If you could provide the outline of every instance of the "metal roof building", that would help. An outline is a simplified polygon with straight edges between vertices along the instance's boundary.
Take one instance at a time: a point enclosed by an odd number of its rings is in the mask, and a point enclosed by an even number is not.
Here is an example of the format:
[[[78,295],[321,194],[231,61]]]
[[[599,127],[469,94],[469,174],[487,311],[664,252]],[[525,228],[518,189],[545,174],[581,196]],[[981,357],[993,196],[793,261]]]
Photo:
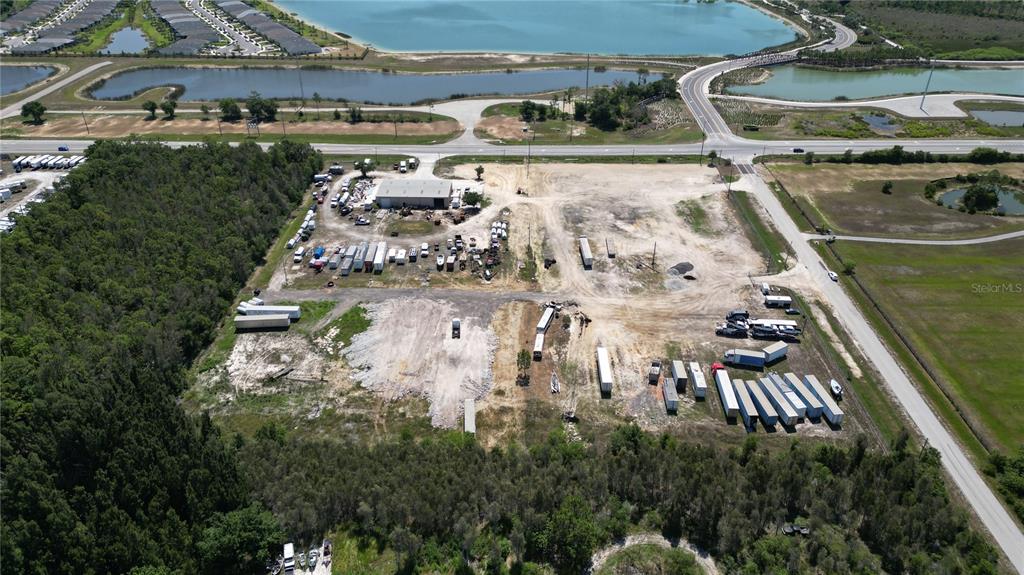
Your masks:
[[[7,19],[0,23],[0,36],[4,35],[24,29],[51,14],[62,2],[62,0],[37,0],[20,11],[11,15]]]
[[[378,185],[376,196],[376,202],[383,208],[394,208],[411,207],[433,209],[447,209],[451,206],[452,183],[446,180],[406,179],[385,179]]]
[[[12,48],[12,54],[42,54],[73,44],[77,39],[75,34],[96,24],[111,14],[118,4],[118,0],[94,0],[74,16],[65,21],[43,31],[34,43]]]
[[[239,0],[214,0],[218,7],[260,35],[280,46],[283,51],[290,55],[318,54],[322,51],[321,47],[305,38],[291,29],[275,21],[262,12]]]
[[[224,38],[220,34],[177,0],[150,0],[153,8],[157,15],[171,27],[178,39],[169,45],[157,50],[160,54],[197,54],[208,45]]]

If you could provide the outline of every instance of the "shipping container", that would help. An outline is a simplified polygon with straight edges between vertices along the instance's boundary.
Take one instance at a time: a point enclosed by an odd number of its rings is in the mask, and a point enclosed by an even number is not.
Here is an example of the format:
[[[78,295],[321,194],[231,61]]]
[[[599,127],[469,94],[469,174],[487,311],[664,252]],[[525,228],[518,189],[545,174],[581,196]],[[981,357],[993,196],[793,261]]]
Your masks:
[[[751,429],[756,426],[757,422],[758,413],[752,400],[742,379],[734,379],[732,383],[739,407],[739,412],[746,428]]]
[[[689,362],[690,381],[691,381],[695,397],[700,398],[706,397],[707,385],[704,375],[698,363],[696,362]]]
[[[761,421],[764,425],[773,426],[776,424],[778,416],[776,410],[757,384],[752,381],[746,381],[745,386],[751,399],[754,403],[755,408]]]
[[[544,311],[537,325],[536,333],[546,333],[547,330],[554,316],[555,311],[554,307],[546,306]]]
[[[368,244],[364,241],[359,244],[353,256],[353,269],[356,271],[360,271],[364,268],[366,255],[368,248]]]
[[[395,256],[394,260],[397,265],[406,265],[407,253],[405,249],[398,249]]]
[[[340,268],[340,276],[348,276],[352,270],[353,266],[354,258],[350,256],[345,256],[342,260]]]
[[[542,358],[542,354],[545,336],[544,333],[537,333],[535,338],[535,342],[533,350],[533,359],[536,361],[540,361]]]
[[[724,367],[719,364],[713,364],[712,371],[720,397],[724,413],[727,418],[735,418],[739,413],[739,409],[738,402],[729,377],[728,373]]]
[[[815,396],[822,403],[822,412],[827,421],[834,425],[840,425],[844,417],[844,413],[826,389],[818,380],[814,375],[808,374],[803,376],[803,381]]]
[[[597,347],[597,356],[598,378],[601,392],[605,394],[610,394],[612,389],[613,379],[609,356],[606,348],[602,347]]]
[[[779,374],[773,372],[768,375],[770,381],[774,384],[796,413],[798,418],[804,418],[806,414],[806,406],[795,391],[791,387]]]
[[[798,377],[792,373],[784,373],[783,378],[798,395],[806,407],[806,417],[814,419],[819,418],[822,414],[823,405],[810,391]]]
[[[290,325],[291,321],[288,315],[284,314],[272,314],[268,315],[239,315],[234,317],[234,326],[236,331],[286,328]]]
[[[788,344],[784,342],[780,341],[771,344],[763,348],[763,351],[765,355],[765,364],[769,364],[778,360],[786,356],[788,352]]]
[[[772,381],[767,378],[761,378],[758,382],[762,392],[774,408],[777,415],[777,421],[784,425],[791,426],[795,424],[798,418],[797,414],[791,405]]]
[[[243,315],[274,315],[281,314],[286,315],[291,319],[298,320],[301,316],[301,311],[300,306],[280,305],[269,305],[253,306],[243,301],[236,310]]]
[[[669,378],[665,378],[663,384],[663,392],[666,409],[669,413],[674,413],[677,411],[679,398],[675,383]]]
[[[342,256],[339,254],[333,254],[329,259],[328,267],[333,270],[338,268],[341,264]]]
[[[761,351],[742,349],[730,349],[725,352],[723,356],[724,362],[734,365],[759,368],[764,366],[765,360],[765,353]]]
[[[685,393],[687,378],[687,374],[683,362],[678,360],[672,360],[670,370],[671,376],[675,389],[680,393]]]
[[[589,240],[585,237],[579,237],[579,248],[582,260],[583,266],[586,269],[592,269],[593,261]]]
[[[375,258],[378,246],[378,243],[369,243],[366,254],[364,257],[364,271],[369,272],[373,271],[374,267]]]

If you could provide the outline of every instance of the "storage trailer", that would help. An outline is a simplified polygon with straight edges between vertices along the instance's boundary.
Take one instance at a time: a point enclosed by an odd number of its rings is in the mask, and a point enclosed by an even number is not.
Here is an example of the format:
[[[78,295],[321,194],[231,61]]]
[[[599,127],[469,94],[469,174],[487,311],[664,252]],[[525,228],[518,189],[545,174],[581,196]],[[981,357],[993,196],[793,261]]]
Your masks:
[[[666,409],[669,413],[674,413],[677,411],[679,398],[675,385],[670,378],[664,378],[663,387],[663,392]]]
[[[287,315],[290,319],[297,320],[301,318],[301,310],[300,306],[284,305],[251,305],[246,302],[242,302],[237,309],[238,313],[246,315],[273,315],[282,314]]]
[[[386,242],[381,242],[377,244],[377,249],[373,261],[373,271],[376,273],[381,273],[384,268],[385,259],[387,259],[388,255]]]
[[[765,360],[765,353],[761,351],[742,349],[730,349],[725,352],[723,356],[724,362],[730,364],[738,366],[753,367],[760,368],[764,366]]]
[[[370,272],[374,270],[374,265],[378,244],[376,243],[369,243],[367,249],[366,255],[364,257],[364,266],[363,270],[366,272]]]
[[[541,361],[545,335],[542,333],[537,333],[535,338],[535,342],[533,350],[533,360],[537,361]]]
[[[799,418],[805,418],[807,408],[796,392],[779,374],[773,372],[769,374],[769,378],[788,402],[793,408]]]
[[[579,237],[579,248],[582,260],[583,266],[586,269],[591,269],[593,264],[593,259],[589,241],[586,237]]]
[[[289,327],[291,320],[287,314],[271,314],[267,315],[237,315],[234,319],[234,326],[236,331],[274,329],[285,329]]]
[[[793,373],[784,373],[783,378],[797,394],[806,406],[806,416],[810,418],[819,418],[822,414],[823,404],[810,391],[806,385]]]
[[[766,365],[779,360],[787,355],[788,351],[788,344],[785,342],[779,341],[766,346],[762,350],[765,355],[765,360],[764,362]]]
[[[789,296],[765,295],[764,298],[764,303],[766,307],[775,308],[787,308],[791,306],[792,302],[792,298]]]
[[[613,383],[613,380],[609,356],[606,348],[602,347],[597,347],[597,362],[599,383],[601,392],[610,395]]]
[[[467,398],[464,403],[464,432],[469,433],[476,433],[475,415],[476,413],[475,404],[475,400],[471,398]]]
[[[797,413],[783,395],[779,389],[769,378],[759,378],[759,385],[762,392],[774,408],[777,414],[777,421],[785,425],[790,426],[795,425],[798,418]]]
[[[739,405],[727,371],[721,364],[715,363],[711,368],[721,400],[723,410],[727,418],[735,418],[739,413]]]
[[[555,308],[547,305],[537,325],[536,333],[541,334],[546,333],[547,330],[553,318],[555,312]]]
[[[757,412],[759,417],[763,424],[773,426],[776,424],[778,416],[776,410],[757,384],[752,381],[746,381],[745,386]]]
[[[803,381],[809,389],[822,404],[822,412],[826,420],[833,425],[840,425],[844,417],[844,413],[826,389],[818,380],[815,375],[807,374],[803,376]]]
[[[690,376],[695,397],[700,398],[706,397],[707,385],[704,375],[698,363],[696,362],[690,362],[689,365]]]
[[[756,426],[757,422],[758,413],[752,400],[742,379],[734,379],[732,383],[739,407],[739,412],[747,428],[751,429]]]
[[[674,386],[677,392],[684,393],[686,389],[687,375],[683,362],[678,360],[672,360],[670,366],[670,371]]]

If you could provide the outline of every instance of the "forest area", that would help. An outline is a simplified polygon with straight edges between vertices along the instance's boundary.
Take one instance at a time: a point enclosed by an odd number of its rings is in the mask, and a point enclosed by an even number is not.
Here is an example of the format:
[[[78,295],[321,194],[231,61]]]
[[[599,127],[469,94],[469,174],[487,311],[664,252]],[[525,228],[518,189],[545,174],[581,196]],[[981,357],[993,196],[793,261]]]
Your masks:
[[[269,515],[252,505],[233,450],[208,417],[189,418],[176,401],[188,384],[185,370],[212,338],[213,332],[321,165],[320,155],[307,146],[284,142],[264,152],[255,144],[210,144],[174,150],[154,143],[103,141],[88,149],[89,162],[71,173],[50,200],[34,208],[0,244],[3,265],[0,352],[3,356],[2,399],[2,540],[0,556],[5,572],[51,574],[127,573],[138,567],[150,567],[149,573],[217,572],[222,550],[236,562],[235,551],[218,541],[226,527],[239,524],[264,525],[271,536],[277,528]],[[266,562],[254,555],[247,571]]]
[[[936,450],[912,445],[905,432],[886,450],[871,448],[863,437],[849,445],[792,441],[790,448],[769,450],[752,438],[741,446],[700,444],[625,426],[589,445],[555,432],[543,443],[482,448],[471,435],[439,431],[373,444],[292,437],[286,429],[268,422],[251,437],[225,435],[207,415],[191,416],[178,404],[192,363],[204,349],[324,161],[311,147],[284,141],[263,152],[257,144],[207,144],[176,149],[141,141],[99,141],[88,150],[89,162],[70,173],[51,200],[39,205],[0,241],[2,390],[0,559],[6,571],[21,573],[172,575],[189,573],[260,574],[288,540],[310,545],[332,532],[347,532],[367,546],[395,551],[394,573],[582,573],[595,550],[637,528],[683,538],[712,554],[724,573],[997,573],[998,555],[947,490]],[[1020,458],[993,460],[991,474],[1012,491],[1021,472]],[[807,536],[784,535],[788,523],[809,528]]]

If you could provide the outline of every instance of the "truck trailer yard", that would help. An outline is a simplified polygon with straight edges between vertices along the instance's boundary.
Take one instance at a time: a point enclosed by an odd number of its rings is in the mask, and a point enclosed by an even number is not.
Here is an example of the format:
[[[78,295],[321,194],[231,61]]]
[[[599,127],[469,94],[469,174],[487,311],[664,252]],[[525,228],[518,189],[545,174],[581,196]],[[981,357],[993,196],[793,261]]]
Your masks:
[[[528,181],[524,165],[487,164],[480,188],[487,200],[479,213],[421,209],[361,211],[374,186],[346,174],[313,189],[326,201],[304,200],[300,221],[316,221],[315,230],[287,252],[305,247],[299,262],[282,257],[260,297],[272,311],[282,305],[329,306],[318,318],[306,312],[288,331],[232,333],[233,346],[221,362],[211,360],[197,378],[196,403],[231,422],[248,422],[254,410],[318,429],[372,436],[396,433],[404,424],[456,428],[463,424],[466,400],[474,400],[477,439],[489,445],[510,437],[542,436],[560,425],[574,435],[589,436],[631,420],[645,429],[729,438],[760,430],[835,439],[858,433],[873,425],[853,399],[843,404],[853,415],[832,427],[794,418],[791,425],[754,427],[747,422],[769,422],[762,412],[774,407],[757,405],[763,390],[736,389],[734,381],[755,382],[767,375],[757,366],[731,365],[717,381],[711,367],[729,347],[771,348],[773,371],[843,379],[851,368],[807,337],[779,345],[757,339],[735,346],[715,334],[715,320],[738,308],[755,309],[765,322],[787,322],[783,310],[764,310],[761,291],[751,288],[751,277],[764,269],[713,171],[695,166],[654,166],[542,164],[532,167]],[[500,265],[459,270],[459,260],[480,245],[485,256],[493,240]],[[616,245],[616,258],[590,256],[590,270],[581,265],[581,237]],[[675,211],[682,200],[702,202],[709,220],[696,231]],[[338,339],[346,317],[357,308],[366,322],[357,333]],[[453,189],[472,184],[474,163],[455,167]],[[816,294],[797,274],[778,282],[811,298]],[[357,206],[347,215],[327,202],[346,192]],[[726,383],[732,393],[724,409],[719,391]],[[652,360],[661,363],[657,382],[650,382]],[[395,227],[393,222],[411,219],[428,225]],[[459,318],[460,337],[452,338],[452,318]],[[623,183],[643,180],[642,189],[623,189]],[[325,262],[318,269],[309,266],[316,254]],[[374,174],[373,182],[402,175]],[[372,224],[355,225],[354,212]],[[520,351],[531,361],[518,363]],[[685,267],[689,280],[676,273]]]

